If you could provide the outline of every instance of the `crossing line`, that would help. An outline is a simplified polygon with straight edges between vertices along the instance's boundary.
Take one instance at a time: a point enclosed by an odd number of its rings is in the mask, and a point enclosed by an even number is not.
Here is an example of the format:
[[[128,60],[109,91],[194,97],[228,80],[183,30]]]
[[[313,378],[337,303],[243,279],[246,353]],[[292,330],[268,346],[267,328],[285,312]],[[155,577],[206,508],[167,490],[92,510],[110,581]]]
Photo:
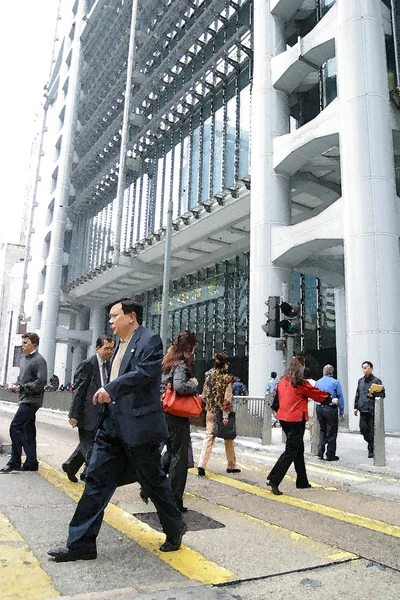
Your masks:
[[[6,516],[0,511],[0,594],[1,600],[42,600],[45,598],[54,598],[60,596],[60,592],[54,587],[50,577],[42,568],[39,561],[33,553],[15,528]]]
[[[233,572],[208,559],[196,551],[182,544],[180,551],[166,553],[160,552],[159,547],[165,539],[165,535],[156,531],[126,511],[109,502],[105,511],[104,520],[115,529],[125,534],[143,548],[176,570],[189,579],[198,581],[206,585],[213,585],[237,579],[237,575]],[[39,474],[50,483],[65,493],[75,501],[79,500],[83,490],[82,486],[68,482],[63,474],[52,467],[40,461]]]
[[[255,485],[246,483],[237,479],[213,473],[207,471],[206,478],[254,495],[266,498],[273,501],[303,509],[312,512],[344,522],[362,527],[379,533],[383,533],[392,537],[400,538],[400,526],[389,524],[382,521],[348,512],[343,510],[284,494],[281,496],[276,496],[270,491]],[[195,474],[196,470],[192,469],[190,471]]]

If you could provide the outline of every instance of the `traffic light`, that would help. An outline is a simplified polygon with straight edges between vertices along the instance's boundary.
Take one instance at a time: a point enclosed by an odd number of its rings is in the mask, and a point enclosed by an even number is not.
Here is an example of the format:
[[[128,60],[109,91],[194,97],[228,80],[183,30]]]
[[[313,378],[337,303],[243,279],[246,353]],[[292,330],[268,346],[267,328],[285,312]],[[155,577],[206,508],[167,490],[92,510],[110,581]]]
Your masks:
[[[270,296],[265,303],[268,307],[268,312],[265,314],[267,318],[266,324],[262,325],[262,329],[268,337],[281,338],[281,328],[283,333],[289,336],[294,336],[301,333],[300,322],[300,307],[293,306],[286,302],[281,302],[279,296]],[[281,319],[281,313],[285,318],[286,319]]]
[[[292,336],[297,335],[301,333],[300,322],[299,318],[300,316],[300,310],[299,306],[295,307],[286,302],[282,302],[280,305],[280,310],[282,314],[287,319],[280,320],[279,326],[286,335]]]
[[[262,325],[262,329],[268,337],[280,338],[280,296],[270,296],[265,303],[268,308],[268,312],[264,314],[267,318],[266,324]]]

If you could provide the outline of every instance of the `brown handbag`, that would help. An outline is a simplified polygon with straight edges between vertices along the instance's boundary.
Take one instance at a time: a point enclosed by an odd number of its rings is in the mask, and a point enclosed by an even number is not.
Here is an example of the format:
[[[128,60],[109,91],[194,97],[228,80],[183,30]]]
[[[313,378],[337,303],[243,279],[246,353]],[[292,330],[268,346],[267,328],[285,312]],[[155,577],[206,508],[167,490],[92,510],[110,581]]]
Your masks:
[[[162,402],[163,410],[167,413],[175,416],[192,418],[190,417],[199,417],[203,409],[203,402],[201,398],[198,394],[194,395],[180,395],[172,388],[171,383],[168,383],[164,393],[162,396]]]

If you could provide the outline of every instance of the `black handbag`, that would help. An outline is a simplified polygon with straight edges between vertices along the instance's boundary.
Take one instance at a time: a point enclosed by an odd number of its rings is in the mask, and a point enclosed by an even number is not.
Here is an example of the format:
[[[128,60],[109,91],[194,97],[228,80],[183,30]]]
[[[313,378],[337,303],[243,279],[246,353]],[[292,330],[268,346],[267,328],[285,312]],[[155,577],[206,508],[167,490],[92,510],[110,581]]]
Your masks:
[[[272,399],[271,408],[275,413],[278,412],[279,408],[279,402],[278,385],[276,385],[274,390],[272,394]]]
[[[223,423],[223,411],[216,408],[214,428],[213,433],[214,437],[225,439],[232,439],[236,438],[236,415],[234,412],[230,412],[228,416],[228,422],[225,426]]]

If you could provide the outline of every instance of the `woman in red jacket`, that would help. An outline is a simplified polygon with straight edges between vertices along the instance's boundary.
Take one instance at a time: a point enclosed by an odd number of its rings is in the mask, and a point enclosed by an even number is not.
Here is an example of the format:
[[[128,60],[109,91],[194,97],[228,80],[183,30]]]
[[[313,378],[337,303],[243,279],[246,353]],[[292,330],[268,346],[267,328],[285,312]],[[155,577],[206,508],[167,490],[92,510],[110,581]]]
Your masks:
[[[304,459],[304,445],[303,438],[305,430],[305,424],[308,419],[308,399],[310,398],[325,405],[326,400],[330,401],[330,394],[312,386],[304,377],[304,367],[297,358],[293,357],[286,372],[277,385],[277,390],[279,401],[279,406],[277,417],[286,436],[286,448],[272,469],[267,479],[267,483],[274,495],[283,495],[278,487],[293,461],[297,476],[296,487],[300,489],[312,487],[308,481]]]

